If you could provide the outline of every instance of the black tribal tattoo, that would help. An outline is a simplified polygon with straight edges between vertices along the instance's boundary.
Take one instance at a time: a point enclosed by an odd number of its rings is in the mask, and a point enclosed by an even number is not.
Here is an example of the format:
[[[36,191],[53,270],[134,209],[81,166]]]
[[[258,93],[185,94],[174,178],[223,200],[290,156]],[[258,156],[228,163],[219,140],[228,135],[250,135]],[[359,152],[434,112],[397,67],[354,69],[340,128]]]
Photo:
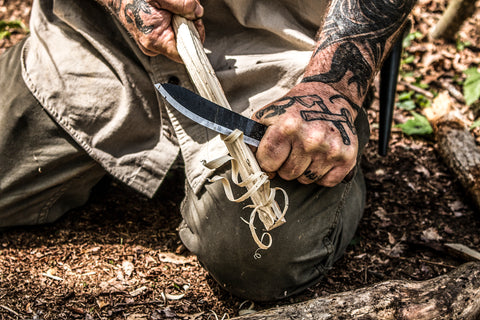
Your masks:
[[[256,114],[257,119],[268,118],[280,115],[285,113],[286,109],[297,103],[309,109],[311,109],[316,106],[321,110],[301,110],[300,114],[305,121],[327,121],[333,123],[341,135],[344,145],[350,145],[351,141],[343,124],[347,126],[354,135],[356,135],[356,131],[353,123],[353,119],[349,110],[345,108],[342,108],[339,114],[332,113],[328,108],[321,97],[317,95],[306,95],[308,96],[285,97],[276,103],[258,111]],[[354,109],[358,111],[359,107],[342,95],[335,95],[329,98],[330,103],[334,103],[335,100],[340,99],[345,100]]]
[[[355,135],[355,130],[351,110],[359,111],[360,107],[352,101],[363,101],[375,73],[379,68],[394,36],[399,34],[416,0],[333,0],[332,4],[319,37],[319,44],[312,57],[314,67],[317,59],[330,59],[329,71],[310,72],[302,79],[302,83],[318,82],[328,84],[337,90],[338,94],[322,98],[317,95],[286,97],[255,113],[258,120],[283,115],[289,107],[299,105],[312,110],[300,110],[299,113],[304,121],[327,121],[333,124],[339,132],[345,145],[351,145],[350,136],[347,132],[347,128]],[[340,107],[340,113],[332,113],[324,102],[328,100],[332,105],[340,100],[346,101],[352,109]],[[354,90],[344,88],[344,83],[357,86]]]
[[[316,54],[323,49],[336,43],[351,42],[361,43],[366,45],[371,52],[376,65],[384,54],[386,42],[393,35],[399,31],[416,1],[412,0],[338,0],[333,2],[332,6],[327,17],[322,31],[321,42],[315,53]]]
[[[357,92],[358,96],[363,96],[366,92],[368,88],[369,82],[373,72],[372,68],[365,59],[359,49],[353,44],[348,42],[340,45],[334,54],[332,59],[331,68],[328,72],[312,76],[306,77],[301,82],[312,82],[335,83],[340,81],[348,71],[352,71],[352,75],[348,82],[349,85],[353,83],[357,83]]]
[[[135,25],[139,31],[145,34],[149,34],[154,29],[154,25],[145,25],[142,16],[141,18],[141,13],[147,14],[151,14],[150,8],[148,4],[145,0],[134,0],[133,3],[126,4],[125,7],[124,12],[127,23],[132,24],[130,23],[135,23]],[[130,17],[130,14],[132,14],[135,20]]]
[[[320,36],[320,43],[314,54],[314,57],[326,48],[336,44],[339,44],[332,58],[330,70],[324,73],[305,77],[301,82],[312,82],[335,83],[347,76],[347,71],[351,71],[349,75],[348,84],[356,83],[358,97],[363,97],[366,93],[374,72],[379,66],[385,54],[388,40],[395,34],[399,32],[416,0],[334,0],[326,20]],[[367,62],[366,55],[371,62]]]

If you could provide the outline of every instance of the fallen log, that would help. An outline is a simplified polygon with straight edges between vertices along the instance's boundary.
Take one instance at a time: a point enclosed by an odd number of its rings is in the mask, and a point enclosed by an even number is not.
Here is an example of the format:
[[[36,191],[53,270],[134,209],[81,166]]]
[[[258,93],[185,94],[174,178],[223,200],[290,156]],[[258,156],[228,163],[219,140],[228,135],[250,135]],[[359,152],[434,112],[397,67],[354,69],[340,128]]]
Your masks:
[[[469,131],[461,113],[453,108],[454,102],[447,92],[442,92],[433,100],[432,107],[424,110],[425,115],[433,126],[439,152],[447,166],[454,172],[472,200],[479,210],[480,208],[480,148],[476,145],[474,137]]]
[[[421,282],[407,281],[387,281],[371,286],[355,290],[331,295],[291,305],[282,306],[235,318],[231,320],[261,320],[274,319],[278,320],[295,319],[314,319],[318,320],[335,319],[402,319],[406,320],[411,319],[419,320],[424,319],[460,319],[465,320],[472,319],[480,319],[480,263],[472,262],[463,265],[448,274]]]

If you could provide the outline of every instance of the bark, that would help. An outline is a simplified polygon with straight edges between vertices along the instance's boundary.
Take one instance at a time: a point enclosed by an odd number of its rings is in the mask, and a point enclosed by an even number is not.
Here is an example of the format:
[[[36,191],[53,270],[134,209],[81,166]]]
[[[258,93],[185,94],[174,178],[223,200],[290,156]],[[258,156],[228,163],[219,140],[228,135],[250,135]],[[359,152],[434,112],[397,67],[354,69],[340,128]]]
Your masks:
[[[476,146],[475,141],[472,135],[465,127],[461,125],[461,121],[453,114],[449,114],[441,118],[436,124],[436,135],[438,143],[438,150],[444,160],[449,167],[457,176],[461,183],[468,193],[476,205],[480,210],[480,148]]]
[[[438,147],[438,151],[447,165],[456,175],[475,205],[480,209],[480,148],[476,145],[474,137],[469,131],[461,115],[458,111],[452,110],[453,101],[446,92],[442,92],[434,101],[431,108],[425,110],[425,114],[433,126]]]
[[[234,318],[236,320],[250,320],[273,319],[279,320],[294,319],[314,319],[318,320],[331,319],[412,319],[418,320],[423,319],[480,319],[480,263],[471,262],[463,265],[450,273],[442,276],[421,282],[405,281],[389,281],[377,284],[372,286],[315,299],[297,304],[282,306],[256,313]]]
[[[430,32],[430,37],[434,39],[443,38],[447,40],[454,40],[457,32],[458,32],[464,21],[473,15],[475,11],[475,0],[451,0],[446,10],[440,19]]]

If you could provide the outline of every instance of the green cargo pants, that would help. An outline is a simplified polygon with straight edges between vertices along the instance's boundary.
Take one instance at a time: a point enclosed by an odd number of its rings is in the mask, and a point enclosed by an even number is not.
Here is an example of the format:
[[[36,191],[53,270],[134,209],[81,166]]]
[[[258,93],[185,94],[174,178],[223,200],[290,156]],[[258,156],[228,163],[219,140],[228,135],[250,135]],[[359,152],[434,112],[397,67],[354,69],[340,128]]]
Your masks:
[[[260,252],[261,259],[253,259],[257,248],[246,224],[239,218],[248,216],[245,204],[229,203],[220,184],[206,184],[198,194],[193,193],[187,182],[186,195],[181,208],[184,220],[180,228],[180,235],[187,248],[198,255],[200,261],[222,287],[239,296],[254,300],[272,300],[286,297],[318,282],[327,269],[341,256],[354,234],[364,208],[365,198],[365,189],[362,173],[358,169],[355,179],[332,188],[326,188],[274,179],[271,185],[283,187],[289,195],[290,205],[285,224],[272,231],[273,244],[271,248]],[[70,209],[81,205],[86,202],[92,188],[106,173],[101,166],[90,158],[47,114],[25,85],[21,76],[20,57],[21,45],[17,45],[0,56],[0,74],[5,75],[0,83],[0,227],[37,224],[53,222]],[[369,137],[364,113],[360,113],[362,126],[357,126],[360,147],[364,145]],[[230,176],[228,171],[219,174]]]

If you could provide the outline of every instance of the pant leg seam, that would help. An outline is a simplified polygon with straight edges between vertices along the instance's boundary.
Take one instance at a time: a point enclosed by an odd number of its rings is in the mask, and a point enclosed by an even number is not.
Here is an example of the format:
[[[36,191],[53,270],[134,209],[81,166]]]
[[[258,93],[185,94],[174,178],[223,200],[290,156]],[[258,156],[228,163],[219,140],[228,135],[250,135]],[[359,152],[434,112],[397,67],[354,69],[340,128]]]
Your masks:
[[[50,210],[55,203],[64,193],[72,183],[75,178],[68,182],[63,184],[49,199],[46,203],[42,208],[39,215],[37,222],[37,224],[43,224],[47,221]]]
[[[37,220],[37,224],[45,224],[48,220],[48,216],[52,207],[69,188],[74,182],[79,180],[83,177],[87,175],[88,170],[86,170],[71,179],[67,182],[62,185],[49,199],[42,208],[40,212],[39,216]],[[94,167],[98,164],[93,163],[89,169]]]
[[[345,206],[346,196],[349,192],[351,188],[353,180],[346,184],[345,188],[343,192],[335,213],[334,219],[329,228],[325,236],[322,241],[324,246],[327,250],[327,253],[324,259],[323,258],[324,263],[320,262],[315,267],[320,274],[324,274],[331,268],[333,257],[335,250],[333,243],[334,243],[332,239],[334,232],[338,226],[339,221],[339,217],[341,213]]]

